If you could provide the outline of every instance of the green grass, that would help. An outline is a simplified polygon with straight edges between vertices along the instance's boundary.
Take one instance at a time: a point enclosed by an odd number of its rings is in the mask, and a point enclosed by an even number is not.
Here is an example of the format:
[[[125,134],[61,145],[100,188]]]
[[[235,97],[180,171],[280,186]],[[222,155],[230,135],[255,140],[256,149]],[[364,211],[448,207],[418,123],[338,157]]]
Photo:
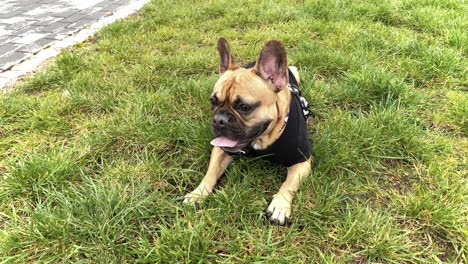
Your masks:
[[[50,65],[0,97],[0,263],[57,262],[122,263],[133,262],[156,263],[180,262],[355,263],[466,263],[468,256],[468,161],[468,94],[468,2],[455,0],[337,1],[284,1],[280,3],[247,1],[153,1],[131,18],[112,23],[86,42],[63,52]],[[316,114],[310,125],[314,146],[314,169],[297,194],[293,207],[293,224],[288,227],[272,226],[264,220],[263,211],[285,177],[285,169],[260,160],[236,159],[211,196],[198,208],[182,206],[182,197],[196,186],[204,175],[209,158],[211,134],[209,128],[211,116],[208,97],[217,78],[218,57],[215,46],[220,35],[228,38],[237,61],[244,63],[255,59],[264,43],[273,38],[281,39],[287,49],[290,63],[298,66],[303,82],[302,88]]]

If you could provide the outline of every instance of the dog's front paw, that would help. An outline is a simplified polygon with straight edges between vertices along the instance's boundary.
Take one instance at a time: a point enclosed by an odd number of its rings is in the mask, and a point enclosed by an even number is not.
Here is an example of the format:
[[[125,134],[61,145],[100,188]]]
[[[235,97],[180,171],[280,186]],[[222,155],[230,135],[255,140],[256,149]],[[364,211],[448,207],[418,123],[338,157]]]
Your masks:
[[[184,200],[183,203],[186,204],[192,205],[201,203],[206,196],[208,196],[209,192],[205,191],[203,191],[199,188],[198,188],[186,195]]]
[[[289,223],[289,219],[291,214],[291,203],[285,198],[281,195],[279,194],[275,194],[277,195],[274,195],[273,199],[266,211],[266,214],[269,219],[271,223],[282,225],[286,225]]]

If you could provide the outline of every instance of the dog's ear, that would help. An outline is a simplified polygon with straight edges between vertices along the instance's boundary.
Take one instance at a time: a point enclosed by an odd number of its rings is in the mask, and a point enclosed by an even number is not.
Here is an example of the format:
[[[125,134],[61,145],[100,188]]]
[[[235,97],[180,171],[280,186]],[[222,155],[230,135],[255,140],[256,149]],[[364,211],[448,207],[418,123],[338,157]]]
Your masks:
[[[288,70],[286,52],[283,46],[280,41],[276,40],[271,40],[266,44],[262,50],[254,68],[258,75],[272,85],[275,89],[278,92],[288,84]]]
[[[222,37],[218,39],[217,47],[220,57],[219,75],[222,75],[225,71],[237,69],[238,67],[235,63],[233,58],[231,54],[230,55],[230,50],[229,45],[227,41],[224,37]]]

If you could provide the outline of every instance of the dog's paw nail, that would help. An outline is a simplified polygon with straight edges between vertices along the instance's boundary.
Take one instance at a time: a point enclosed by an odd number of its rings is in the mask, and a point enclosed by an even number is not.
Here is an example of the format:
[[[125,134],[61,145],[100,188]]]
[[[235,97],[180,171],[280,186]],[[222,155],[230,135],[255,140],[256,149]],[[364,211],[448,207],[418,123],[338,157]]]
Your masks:
[[[291,211],[290,208],[290,204],[287,200],[280,198],[274,198],[267,210],[266,212],[268,217],[269,217],[270,223],[278,225],[288,225],[289,223],[289,219]]]
[[[284,223],[282,219],[276,218],[270,218],[270,223],[276,225],[283,225]]]

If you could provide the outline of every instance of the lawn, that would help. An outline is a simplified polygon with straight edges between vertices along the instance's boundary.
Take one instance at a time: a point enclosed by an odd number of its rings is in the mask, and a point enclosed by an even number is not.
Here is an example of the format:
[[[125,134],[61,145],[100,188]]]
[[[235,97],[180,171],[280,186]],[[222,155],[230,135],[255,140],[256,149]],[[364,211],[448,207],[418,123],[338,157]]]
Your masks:
[[[0,263],[61,262],[100,263],[262,262],[273,263],[468,263],[468,257],[468,69],[468,2],[454,0],[350,1],[153,1],[135,15],[107,26],[87,41],[63,52],[46,67],[17,85],[14,90],[0,94]],[[303,183],[293,203],[292,224],[287,227],[272,226],[264,219],[264,210],[286,176],[285,168],[261,160],[237,159],[222,178],[213,194],[198,208],[182,205],[183,196],[197,186],[204,174],[209,160],[211,134],[209,126],[211,118],[209,96],[217,77],[218,57],[215,43],[220,36],[227,37],[236,60],[242,64],[256,59],[262,46],[273,37],[282,40],[287,50],[289,64],[298,66],[302,81],[302,89],[315,114],[310,123],[310,134],[314,141],[314,167],[311,174]]]

